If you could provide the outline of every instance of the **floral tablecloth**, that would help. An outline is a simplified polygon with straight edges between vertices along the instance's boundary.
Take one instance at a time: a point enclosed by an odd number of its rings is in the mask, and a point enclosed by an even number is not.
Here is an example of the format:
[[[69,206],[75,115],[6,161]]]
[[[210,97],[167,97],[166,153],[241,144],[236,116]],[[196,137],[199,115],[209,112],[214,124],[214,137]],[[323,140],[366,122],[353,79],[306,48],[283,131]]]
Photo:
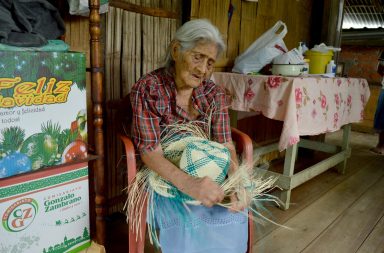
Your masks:
[[[300,136],[307,135],[314,135],[339,130],[343,125],[361,121],[364,115],[364,108],[370,96],[370,92],[368,84],[365,79],[357,78],[338,78],[304,77],[262,76],[263,75],[254,76],[225,72],[217,72],[212,75],[212,80],[217,84],[225,88],[230,104],[230,108],[237,111],[258,112],[271,119],[279,120],[284,122],[283,128],[279,142],[279,151],[284,150],[289,146],[299,142]]]

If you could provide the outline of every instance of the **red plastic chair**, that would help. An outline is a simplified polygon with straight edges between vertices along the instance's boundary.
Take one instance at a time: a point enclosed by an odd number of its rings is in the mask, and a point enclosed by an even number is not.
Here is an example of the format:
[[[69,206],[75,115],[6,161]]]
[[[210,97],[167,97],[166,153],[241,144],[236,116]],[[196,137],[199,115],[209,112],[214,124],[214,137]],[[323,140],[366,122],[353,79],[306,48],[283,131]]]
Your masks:
[[[236,146],[237,153],[240,154],[242,161],[246,161],[248,164],[252,165],[253,161],[253,149],[252,142],[249,136],[234,128],[232,128],[232,138]],[[141,227],[141,235],[136,236],[136,233],[128,228],[129,249],[128,253],[143,253],[145,244],[146,224],[146,205],[143,209],[142,218],[143,216]],[[119,136],[123,142],[125,147],[127,164],[128,176],[128,184],[133,180],[136,174],[137,170],[136,163],[135,150],[133,145],[129,137],[125,136]],[[248,246],[247,253],[252,253],[252,241],[253,237],[254,227],[252,219],[249,219],[248,232]],[[138,238],[136,241],[136,237]]]

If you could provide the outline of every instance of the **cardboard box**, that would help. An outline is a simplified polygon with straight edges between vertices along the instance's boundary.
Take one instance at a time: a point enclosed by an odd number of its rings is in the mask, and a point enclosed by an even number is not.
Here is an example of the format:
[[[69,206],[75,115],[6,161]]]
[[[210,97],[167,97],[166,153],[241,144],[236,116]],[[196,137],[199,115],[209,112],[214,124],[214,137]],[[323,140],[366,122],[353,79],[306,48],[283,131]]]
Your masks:
[[[60,166],[60,169],[55,168],[45,169],[32,173],[25,174],[0,180],[0,215],[2,223],[0,229],[0,253],[18,252],[19,253],[41,253],[78,252],[90,246],[89,207],[88,176],[88,167],[87,163],[79,163],[70,165]]]
[[[84,160],[87,156],[87,126],[86,103],[86,83],[85,54],[77,52],[40,52],[0,51],[0,178],[4,178],[9,176],[78,160]]]

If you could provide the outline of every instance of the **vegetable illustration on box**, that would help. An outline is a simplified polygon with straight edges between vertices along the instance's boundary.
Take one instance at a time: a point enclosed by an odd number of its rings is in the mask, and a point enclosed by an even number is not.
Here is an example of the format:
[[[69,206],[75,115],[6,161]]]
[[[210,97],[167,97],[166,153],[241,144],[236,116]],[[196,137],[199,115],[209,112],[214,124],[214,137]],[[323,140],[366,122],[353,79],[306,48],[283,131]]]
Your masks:
[[[87,124],[85,80],[85,54],[76,52],[16,52],[0,51],[0,58],[0,178],[8,177],[13,175],[37,170],[41,168],[58,165],[63,163],[81,161],[87,158]]]

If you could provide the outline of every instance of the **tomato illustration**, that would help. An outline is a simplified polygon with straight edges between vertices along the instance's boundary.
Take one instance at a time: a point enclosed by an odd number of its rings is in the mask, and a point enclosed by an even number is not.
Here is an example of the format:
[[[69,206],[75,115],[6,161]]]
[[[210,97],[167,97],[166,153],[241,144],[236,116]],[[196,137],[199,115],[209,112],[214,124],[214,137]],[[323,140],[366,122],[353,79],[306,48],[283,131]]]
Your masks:
[[[87,157],[87,145],[84,141],[80,140],[75,140],[66,147],[63,152],[62,157],[62,161],[63,163],[80,160],[88,158]]]

